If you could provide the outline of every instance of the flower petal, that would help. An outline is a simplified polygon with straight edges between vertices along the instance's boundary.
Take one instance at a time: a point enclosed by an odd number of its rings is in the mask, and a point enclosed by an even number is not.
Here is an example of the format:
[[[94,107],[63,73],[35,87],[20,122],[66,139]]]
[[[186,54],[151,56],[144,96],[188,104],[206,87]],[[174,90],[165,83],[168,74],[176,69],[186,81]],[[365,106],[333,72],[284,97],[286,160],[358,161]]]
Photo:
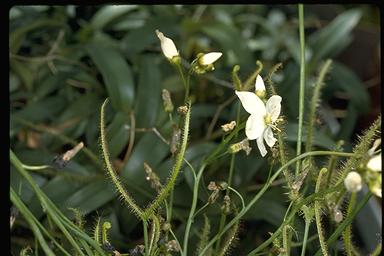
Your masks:
[[[235,91],[236,94],[239,98],[244,108],[248,113],[253,114],[257,113],[258,114],[262,116],[266,115],[266,108],[263,102],[255,93],[244,91]]]
[[[266,110],[268,114],[270,114],[272,122],[274,123],[277,119],[280,114],[281,110],[281,102],[282,98],[278,95],[272,95],[268,100],[266,104]]]
[[[212,52],[205,54],[201,57],[201,61],[200,59],[202,65],[208,65],[213,63],[217,60],[222,56],[222,53],[220,52]]]
[[[276,141],[277,141],[274,137],[271,127],[267,127],[269,128],[265,128],[267,129],[265,130],[263,135],[266,142],[268,146],[272,148]]]
[[[164,35],[163,33],[158,30],[156,30],[156,33],[159,39],[160,39],[162,51],[166,58],[171,59],[174,57],[179,55],[179,54],[175,45],[173,41],[169,38],[165,36]]]
[[[265,127],[263,116],[256,114],[252,114],[254,115],[250,115],[246,123],[246,125],[245,132],[248,139],[251,140],[258,139],[256,138],[262,137]]]
[[[255,88],[256,92],[257,90],[261,91],[265,91],[265,85],[261,76],[259,74],[256,79],[255,86]]]
[[[263,157],[267,154],[267,151],[264,144],[263,140],[263,136],[261,136],[257,138],[257,145],[261,154],[262,158]]]
[[[382,162],[381,153],[378,155],[374,156],[369,160],[367,164],[367,168],[368,168],[373,171],[380,172],[381,172],[382,168]]]

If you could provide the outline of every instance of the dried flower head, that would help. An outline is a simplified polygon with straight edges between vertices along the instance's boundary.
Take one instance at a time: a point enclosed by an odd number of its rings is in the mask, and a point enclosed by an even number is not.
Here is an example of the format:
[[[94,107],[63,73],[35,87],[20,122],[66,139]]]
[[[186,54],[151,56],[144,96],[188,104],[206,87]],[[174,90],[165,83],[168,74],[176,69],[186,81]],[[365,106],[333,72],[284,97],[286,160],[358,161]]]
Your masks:
[[[236,125],[236,121],[232,121],[229,123],[227,123],[223,125],[221,125],[221,127],[224,132],[228,132],[232,131],[235,127]]]

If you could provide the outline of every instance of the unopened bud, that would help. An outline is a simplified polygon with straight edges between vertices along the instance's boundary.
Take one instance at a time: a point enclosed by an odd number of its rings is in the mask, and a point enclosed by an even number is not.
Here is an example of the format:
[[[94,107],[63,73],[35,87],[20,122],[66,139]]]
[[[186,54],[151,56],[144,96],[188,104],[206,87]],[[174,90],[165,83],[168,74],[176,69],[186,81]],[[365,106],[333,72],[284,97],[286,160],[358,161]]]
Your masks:
[[[171,229],[171,227],[170,223],[167,222],[163,224],[162,229],[163,231],[167,231]]]
[[[343,219],[343,215],[341,211],[339,209],[335,209],[334,212],[334,220],[336,223],[340,223]]]
[[[355,172],[356,171],[352,171],[350,172],[349,172],[344,181],[344,184],[346,188],[349,192],[357,192],[361,190],[362,186],[362,179],[359,173]]]
[[[146,162],[144,162],[144,169],[147,175],[146,178],[146,180],[150,182],[151,187],[155,189],[156,191],[160,191],[162,187],[162,185],[158,176]]]
[[[172,102],[170,92],[168,90],[164,89],[162,91],[162,95],[164,110],[169,113],[173,112],[174,108],[174,106]]]
[[[228,215],[230,212],[230,203],[231,201],[229,196],[227,195],[225,195],[223,200],[223,204],[221,208],[226,215]]]
[[[181,130],[175,126],[173,127],[173,131],[170,143],[170,151],[172,154],[173,155],[177,152],[179,147],[181,136]]]

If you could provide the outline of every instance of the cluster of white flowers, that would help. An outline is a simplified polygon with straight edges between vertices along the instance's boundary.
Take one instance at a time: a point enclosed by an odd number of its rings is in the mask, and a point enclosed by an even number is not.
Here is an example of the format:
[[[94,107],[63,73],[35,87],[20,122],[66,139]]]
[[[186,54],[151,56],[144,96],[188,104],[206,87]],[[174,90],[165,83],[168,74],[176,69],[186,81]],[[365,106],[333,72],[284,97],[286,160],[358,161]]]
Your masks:
[[[246,123],[245,133],[249,140],[256,140],[260,152],[263,157],[268,154],[263,141],[265,140],[268,146],[272,148],[277,140],[274,137],[272,129],[276,128],[275,124],[281,112],[281,104],[282,98],[278,95],[273,95],[264,103],[260,97],[265,97],[265,86],[263,80],[259,74],[256,79],[255,88],[255,93],[246,91],[234,91],[239,98],[244,108],[250,115]]]

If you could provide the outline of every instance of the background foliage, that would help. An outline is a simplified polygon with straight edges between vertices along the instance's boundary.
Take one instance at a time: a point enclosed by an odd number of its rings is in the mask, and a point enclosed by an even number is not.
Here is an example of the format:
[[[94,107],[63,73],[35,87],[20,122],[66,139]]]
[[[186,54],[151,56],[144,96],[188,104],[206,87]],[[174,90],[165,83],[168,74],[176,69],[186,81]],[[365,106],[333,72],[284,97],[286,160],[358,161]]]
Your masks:
[[[280,62],[284,65],[272,78],[279,93],[283,98],[283,113],[287,120],[286,137],[294,153],[297,130],[299,71],[299,53],[297,6],[227,5],[171,5],[81,7],[69,6],[14,6],[9,13],[10,89],[10,130],[11,148],[24,164],[33,165],[51,164],[55,156],[63,153],[81,140],[87,146],[63,169],[54,168],[32,174],[36,182],[67,216],[75,218],[69,208],[78,208],[86,217],[89,230],[98,215],[112,223],[111,240],[116,248],[124,252],[142,242],[142,231],[137,219],[117,199],[110,181],[106,177],[100,154],[99,129],[99,109],[104,99],[110,96],[111,102],[106,112],[107,134],[111,157],[128,189],[135,197],[139,205],[145,205],[155,194],[146,181],[143,163],[147,162],[161,178],[167,177],[172,161],[168,146],[150,129],[155,127],[167,141],[172,137],[172,130],[162,106],[161,91],[165,88],[171,92],[175,107],[183,103],[183,87],[178,75],[160,52],[160,45],[155,33],[156,28],[173,39],[186,63],[192,61],[198,52],[223,51],[223,57],[217,62],[215,71],[202,77],[193,77],[191,82],[193,105],[189,146],[187,150],[187,159],[196,165],[221,137],[220,125],[235,119],[237,104],[231,104],[224,107],[216,123],[211,123],[218,107],[234,95],[230,75],[234,65],[240,65],[240,78],[245,80],[256,68],[256,59],[263,62],[262,76],[267,75],[271,67]],[[314,141],[318,148],[333,149],[338,140],[343,139],[345,148],[349,149],[356,138],[356,134],[378,115],[380,102],[379,41],[379,10],[374,6],[305,5],[307,70],[306,93],[310,92],[321,63],[328,58],[334,59],[331,71],[325,82]],[[287,207],[283,187],[275,186],[266,193],[242,221],[236,255],[246,252],[268,237],[268,233],[280,225]],[[250,156],[239,153],[235,168],[234,185],[243,195],[252,195],[266,179],[266,159],[261,158],[255,145],[251,144],[254,148]],[[192,175],[185,169],[175,189],[173,226],[177,236],[182,234],[189,209],[193,184]],[[33,214],[45,225],[50,225],[38,200],[21,176],[11,168],[11,186],[21,197]],[[12,253],[16,256],[22,247],[35,244],[24,220],[18,217],[12,231]],[[221,159],[204,173],[204,187],[211,181],[227,180],[228,159]],[[192,228],[192,245],[203,223],[203,218],[198,218]],[[220,213],[221,200],[205,212],[212,217]],[[202,205],[208,200],[208,191],[202,187],[199,196]],[[135,135],[132,153],[126,157],[131,135]],[[297,221],[298,233],[302,233],[302,222]],[[137,133],[130,133],[130,127],[136,127]],[[316,243],[311,243],[312,250],[318,249]]]

